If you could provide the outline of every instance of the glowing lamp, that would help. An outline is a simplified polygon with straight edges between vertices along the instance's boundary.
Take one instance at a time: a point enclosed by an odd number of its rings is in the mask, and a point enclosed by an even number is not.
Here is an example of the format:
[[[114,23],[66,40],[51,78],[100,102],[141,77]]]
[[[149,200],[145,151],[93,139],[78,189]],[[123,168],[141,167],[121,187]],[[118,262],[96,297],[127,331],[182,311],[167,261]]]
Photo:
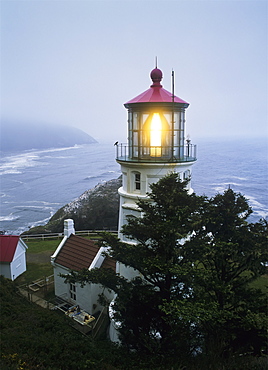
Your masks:
[[[152,119],[150,127],[150,145],[151,149],[154,147],[161,147],[162,128],[162,124],[159,113],[154,113]]]
[[[170,129],[167,121],[163,114],[156,112],[152,112],[151,114],[147,115],[148,114],[142,115],[143,118],[140,133],[140,139],[141,143],[140,154],[144,156],[157,157],[161,157],[167,149],[169,143],[168,136]]]

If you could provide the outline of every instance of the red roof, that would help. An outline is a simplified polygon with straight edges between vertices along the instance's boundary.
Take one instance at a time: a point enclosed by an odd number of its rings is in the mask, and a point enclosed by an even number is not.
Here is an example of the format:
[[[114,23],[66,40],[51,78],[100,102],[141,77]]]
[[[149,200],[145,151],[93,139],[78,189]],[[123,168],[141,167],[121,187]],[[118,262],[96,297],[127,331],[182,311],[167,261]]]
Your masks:
[[[0,262],[8,262],[8,263],[12,262],[14,256],[20,237],[21,236],[13,236],[0,235]]]
[[[149,89],[140,94],[126,103],[124,104],[126,105],[136,103],[142,103],[153,102],[162,103],[167,102],[171,103],[173,102],[172,97],[172,93],[164,89],[160,83],[160,82],[162,78],[162,71],[157,68],[155,68],[151,73],[151,78],[153,82]],[[174,103],[178,103],[185,104],[189,105],[189,103],[174,95]]]
[[[54,262],[70,269],[77,271],[81,270],[85,268],[88,269],[96,255],[99,250],[99,247],[94,241],[72,234],[67,240],[57,255]],[[106,257],[101,267],[110,267],[115,269],[115,260]]]

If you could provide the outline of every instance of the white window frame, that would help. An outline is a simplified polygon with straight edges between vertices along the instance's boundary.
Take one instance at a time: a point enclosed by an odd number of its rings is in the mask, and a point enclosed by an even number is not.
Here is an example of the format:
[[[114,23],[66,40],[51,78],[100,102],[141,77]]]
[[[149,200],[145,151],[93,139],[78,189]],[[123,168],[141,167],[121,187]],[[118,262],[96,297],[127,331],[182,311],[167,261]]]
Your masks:
[[[133,172],[134,176],[134,190],[136,191],[140,191],[141,189],[141,173],[139,172]]]
[[[69,286],[70,298],[75,301],[76,301],[76,297],[77,291],[76,291],[77,289],[76,284],[72,283],[71,282]]]

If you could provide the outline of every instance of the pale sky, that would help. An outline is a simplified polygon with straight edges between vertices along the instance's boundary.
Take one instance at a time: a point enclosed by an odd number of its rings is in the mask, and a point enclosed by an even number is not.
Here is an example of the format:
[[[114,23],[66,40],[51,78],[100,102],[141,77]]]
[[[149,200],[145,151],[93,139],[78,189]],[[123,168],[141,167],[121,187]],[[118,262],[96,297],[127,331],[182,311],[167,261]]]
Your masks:
[[[158,56],[158,65],[164,76],[162,83],[164,88],[171,91],[171,70],[175,70],[175,94],[191,104],[186,112],[186,128],[193,141],[200,137],[222,136],[237,137],[267,135],[267,8],[268,2],[260,0],[144,0],[140,1],[134,0],[91,0],[37,0],[31,1],[1,0],[1,117],[6,120],[55,123],[71,125],[82,129],[99,141],[127,141],[127,111],[122,105],[150,87],[151,81],[149,75],[155,64],[155,57]]]

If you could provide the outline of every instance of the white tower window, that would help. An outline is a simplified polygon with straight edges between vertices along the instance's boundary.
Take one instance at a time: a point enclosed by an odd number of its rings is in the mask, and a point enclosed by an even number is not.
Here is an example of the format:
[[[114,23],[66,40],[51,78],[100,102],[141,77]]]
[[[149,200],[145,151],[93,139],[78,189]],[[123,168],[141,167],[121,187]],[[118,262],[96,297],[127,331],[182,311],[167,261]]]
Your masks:
[[[134,189],[136,190],[140,190],[141,188],[141,176],[139,172],[135,172],[137,173],[134,173]]]
[[[184,170],[183,176],[183,180],[189,179],[190,177],[190,170],[186,170],[185,172]]]

